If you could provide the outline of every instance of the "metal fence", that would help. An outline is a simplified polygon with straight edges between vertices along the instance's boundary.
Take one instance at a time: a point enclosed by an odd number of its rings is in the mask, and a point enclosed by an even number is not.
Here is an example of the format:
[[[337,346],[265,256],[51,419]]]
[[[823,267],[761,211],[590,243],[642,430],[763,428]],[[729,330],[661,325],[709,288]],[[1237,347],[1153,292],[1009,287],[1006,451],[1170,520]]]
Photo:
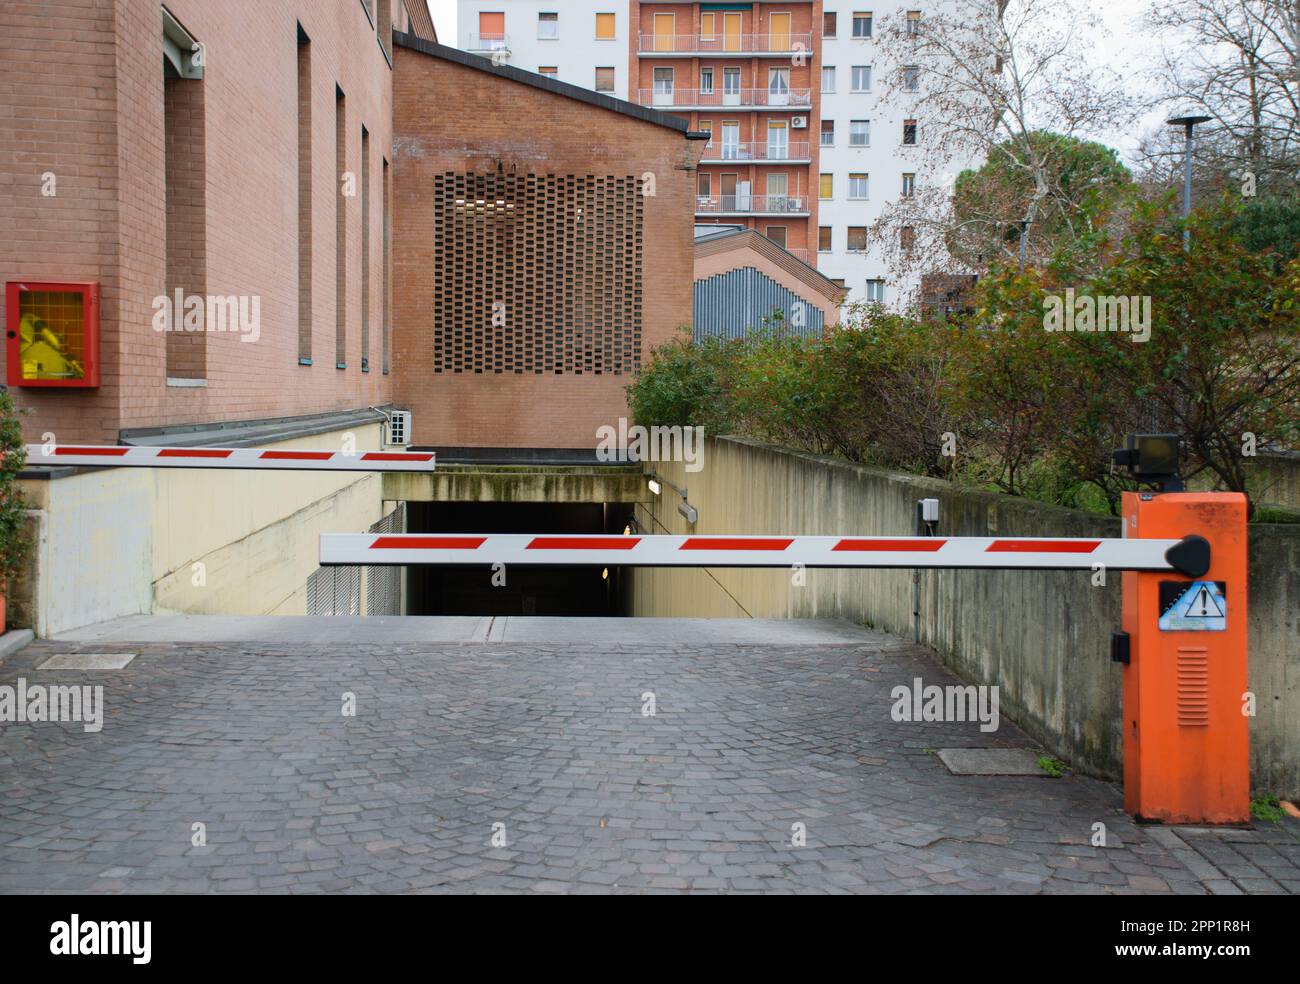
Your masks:
[[[317,568],[307,579],[307,615],[362,615],[363,600],[366,616],[402,614],[402,569],[398,567],[380,567],[341,566]],[[403,533],[406,529],[406,503],[401,503],[393,511],[371,526],[367,532],[380,534]]]

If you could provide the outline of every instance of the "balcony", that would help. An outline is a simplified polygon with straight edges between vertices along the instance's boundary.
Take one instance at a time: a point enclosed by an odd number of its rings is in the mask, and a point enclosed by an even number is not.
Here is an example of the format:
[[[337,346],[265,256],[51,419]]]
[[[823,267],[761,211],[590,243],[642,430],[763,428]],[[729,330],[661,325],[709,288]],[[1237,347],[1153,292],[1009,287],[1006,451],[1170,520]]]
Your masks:
[[[739,193],[708,196],[697,196],[695,215],[700,216],[741,216],[752,215],[769,216],[804,217],[810,215],[808,199],[801,196],[779,195],[762,196]]]
[[[708,36],[696,34],[672,35],[643,33],[639,35],[638,52],[639,57],[690,57],[702,55],[721,57],[789,57],[799,52],[812,53],[812,37],[810,33],[723,34]]]
[[[738,89],[730,91],[656,87],[658,88],[638,90],[638,100],[641,104],[668,111],[704,110],[736,108],[743,109],[771,109],[809,111],[812,106],[810,89],[785,89],[774,92],[770,87],[762,88]]]
[[[481,34],[471,33],[468,38],[465,50],[473,53],[490,54],[497,52],[503,52],[508,56],[510,52],[510,43],[508,34],[488,33]]]
[[[702,164],[712,164],[741,162],[762,164],[767,163],[811,163],[810,144],[806,142],[792,142],[785,144],[761,141],[747,141],[730,144],[723,141],[720,145],[716,137],[711,146],[707,147],[701,160]]]

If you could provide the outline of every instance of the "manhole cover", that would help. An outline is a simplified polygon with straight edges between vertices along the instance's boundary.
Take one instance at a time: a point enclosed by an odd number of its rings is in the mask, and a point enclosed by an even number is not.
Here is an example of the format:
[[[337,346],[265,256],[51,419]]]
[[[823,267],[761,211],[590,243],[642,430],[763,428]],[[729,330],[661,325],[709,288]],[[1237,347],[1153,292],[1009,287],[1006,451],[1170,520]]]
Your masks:
[[[37,668],[41,670],[116,670],[124,668],[135,658],[135,653],[65,653],[54,655]]]
[[[978,775],[993,776],[1014,775],[1046,778],[1048,775],[1039,764],[1040,753],[1032,749],[1016,748],[955,748],[937,750],[937,756],[953,775]]]

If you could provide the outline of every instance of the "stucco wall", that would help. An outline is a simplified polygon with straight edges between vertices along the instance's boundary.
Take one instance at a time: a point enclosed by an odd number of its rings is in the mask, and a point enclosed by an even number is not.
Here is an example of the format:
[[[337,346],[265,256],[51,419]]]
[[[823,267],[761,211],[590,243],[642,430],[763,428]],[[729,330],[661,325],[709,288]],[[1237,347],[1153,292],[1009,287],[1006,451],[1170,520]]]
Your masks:
[[[1120,576],[1094,587],[1089,572],[923,571],[921,642],[933,647],[946,664],[971,681],[999,685],[1003,713],[1058,754],[1086,771],[1117,779],[1122,768],[1121,673],[1108,657],[1109,633],[1120,626]],[[678,533],[911,534],[914,500],[932,496],[941,500],[941,535],[1118,536],[1118,520],[1007,497],[962,490],[947,483],[725,438],[707,441],[703,471],[687,474],[681,464],[655,463],[659,473],[686,490],[700,517],[692,530],[676,512],[678,500],[668,487],[653,506],[653,519],[638,506],[642,529]],[[790,569],[641,570],[632,575],[633,615],[701,617],[842,617],[905,636],[911,634],[911,571],[809,570],[799,588]],[[1250,684],[1258,699],[1258,715],[1252,723],[1252,767],[1256,789],[1288,796],[1300,795],[1300,526],[1252,526],[1250,546]]]

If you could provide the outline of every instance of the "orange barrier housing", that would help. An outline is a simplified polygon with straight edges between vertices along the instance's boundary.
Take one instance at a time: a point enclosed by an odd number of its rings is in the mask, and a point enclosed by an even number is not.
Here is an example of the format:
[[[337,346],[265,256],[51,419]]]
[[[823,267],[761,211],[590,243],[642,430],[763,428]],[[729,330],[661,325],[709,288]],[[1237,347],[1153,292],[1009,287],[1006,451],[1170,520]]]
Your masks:
[[[1247,689],[1247,502],[1240,493],[1141,493],[1123,494],[1125,537],[1164,538],[1198,534],[1210,542],[1210,569],[1199,579],[1166,572],[1125,572],[1123,576],[1123,627],[1130,637],[1130,658],[1123,671],[1125,809],[1137,818],[1172,823],[1242,824],[1250,820],[1248,716],[1244,712]]]

